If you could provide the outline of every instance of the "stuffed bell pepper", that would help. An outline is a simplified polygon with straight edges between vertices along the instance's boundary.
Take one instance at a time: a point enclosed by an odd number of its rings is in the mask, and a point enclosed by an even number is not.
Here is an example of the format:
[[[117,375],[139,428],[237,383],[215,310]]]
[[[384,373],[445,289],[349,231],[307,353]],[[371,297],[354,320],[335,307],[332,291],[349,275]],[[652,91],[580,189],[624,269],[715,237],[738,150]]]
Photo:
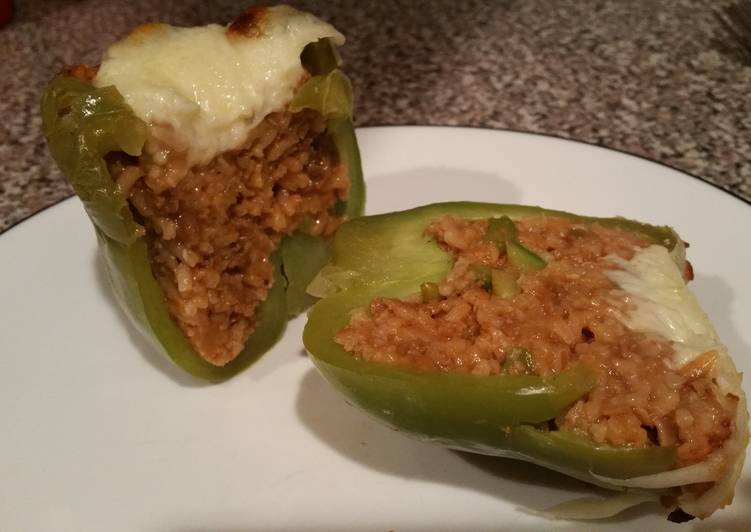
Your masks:
[[[534,207],[448,202],[396,213],[355,219],[342,225],[333,242],[333,256],[308,289],[322,299],[311,308],[304,335],[305,345],[322,375],[352,402],[397,430],[456,449],[527,460],[594,484],[623,492],[619,499],[593,507],[590,500],[560,508],[557,515],[568,517],[603,517],[644,500],[660,500],[675,521],[695,516],[704,518],[731,502],[748,443],[748,416],[740,376],[704,312],[685,284],[693,276],[683,242],[671,228],[652,226],[620,218],[591,218]]]
[[[51,81],[42,100],[44,130],[51,153],[82,202],[94,226],[114,293],[129,316],[176,364],[193,375],[214,381],[225,379],[245,368],[279,338],[289,315],[301,312],[313,300],[304,290],[328,256],[328,241],[343,220],[361,214],[364,196],[359,157],[351,121],[352,96],[350,83],[340,69],[336,49],[345,39],[334,27],[311,15],[283,6],[250,9],[227,26],[175,27],[164,24],[144,24],[108,49],[100,65],[68,67]]]

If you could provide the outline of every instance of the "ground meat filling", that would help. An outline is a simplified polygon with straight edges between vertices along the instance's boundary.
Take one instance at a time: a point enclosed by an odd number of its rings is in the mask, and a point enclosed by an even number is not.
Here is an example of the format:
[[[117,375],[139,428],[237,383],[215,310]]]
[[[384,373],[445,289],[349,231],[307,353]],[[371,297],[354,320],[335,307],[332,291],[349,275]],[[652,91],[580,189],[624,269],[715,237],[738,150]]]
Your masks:
[[[611,254],[628,260],[649,242],[633,233],[597,225],[586,226],[556,217],[533,217],[516,222],[519,243],[546,259],[547,265],[539,271],[515,272],[505,251],[485,238],[489,222],[446,216],[431,223],[425,233],[455,257],[455,264],[445,279],[438,284],[438,297],[429,302],[419,295],[405,300],[375,298],[368,308],[354,315],[349,325],[337,334],[336,341],[356,356],[369,361],[397,364],[424,370],[456,371],[481,375],[512,374],[550,375],[582,363],[593,369],[599,381],[596,387],[555,420],[557,428],[586,434],[597,442],[644,447],[655,444],[677,448],[679,466],[701,461],[728,438],[732,430],[733,407],[718,399],[709,372],[713,366],[715,353],[709,351],[684,368],[672,369],[668,363],[674,353],[670,342],[627,329],[618,316],[629,309],[629,300],[605,274],[616,266],[607,258]],[[518,294],[501,298],[488,289],[478,274],[478,264],[508,271],[517,276]]]
[[[335,213],[337,203],[345,199],[349,190],[345,166],[339,163],[335,151],[324,135],[327,121],[317,112],[306,110],[298,113],[280,112],[269,115],[251,132],[245,144],[237,150],[220,154],[204,166],[186,168],[184,155],[170,150],[158,139],[159,128],[152,128],[152,139],[139,159],[111,161],[110,170],[128,200],[135,217],[144,227],[154,274],[165,295],[169,311],[192,345],[203,358],[216,365],[225,365],[237,356],[253,332],[257,307],[265,299],[274,280],[270,258],[284,236],[300,228],[314,235],[330,236],[342,221],[342,216]]]

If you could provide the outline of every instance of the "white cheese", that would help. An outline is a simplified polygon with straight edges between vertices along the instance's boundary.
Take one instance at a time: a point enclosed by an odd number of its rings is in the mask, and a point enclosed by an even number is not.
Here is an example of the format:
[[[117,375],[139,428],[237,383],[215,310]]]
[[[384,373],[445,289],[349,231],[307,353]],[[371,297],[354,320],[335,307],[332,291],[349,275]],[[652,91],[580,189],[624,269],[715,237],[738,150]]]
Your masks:
[[[190,164],[205,164],[218,153],[239,147],[251,129],[270,113],[283,108],[292,98],[304,74],[299,55],[305,46],[322,38],[330,38],[337,44],[344,43],[344,37],[330,25],[311,15],[286,6],[270,7],[255,29],[245,34],[241,32],[228,32],[226,27],[216,25],[188,28],[175,27],[164,24],[152,24],[140,27],[124,39],[111,46],[104,57],[94,82],[97,87],[114,85],[132,108],[135,114],[151,126],[155,136],[164,137],[166,133],[173,148],[186,151]]]
[[[679,506],[691,515],[704,518],[731,502],[733,498],[734,488],[743,466],[749,435],[745,395],[741,386],[741,377],[734,365],[727,350],[721,343],[712,325],[693,294],[689,291],[678,268],[664,247],[653,246],[641,250],[629,261],[616,257],[610,257],[622,270],[609,270],[608,275],[631,299],[634,306],[623,319],[625,324],[635,331],[656,334],[672,342],[676,352],[672,365],[678,368],[708,350],[716,350],[717,356],[712,372],[719,400],[737,400],[733,431],[722,447],[716,450],[701,462],[675,470],[629,479],[598,479],[614,486],[640,488],[652,488],[689,485],[702,482],[715,481],[711,488],[699,494],[685,489],[678,500]]]
[[[679,367],[701,354],[709,350],[725,351],[712,325],[693,294],[689,290],[679,270],[664,247],[654,245],[638,251],[632,259],[627,261],[619,257],[609,257],[622,269],[608,271],[607,276],[617,284],[619,288],[627,293],[633,304],[633,308],[624,318],[625,324],[634,331],[656,334],[673,343],[676,353],[672,366]]]

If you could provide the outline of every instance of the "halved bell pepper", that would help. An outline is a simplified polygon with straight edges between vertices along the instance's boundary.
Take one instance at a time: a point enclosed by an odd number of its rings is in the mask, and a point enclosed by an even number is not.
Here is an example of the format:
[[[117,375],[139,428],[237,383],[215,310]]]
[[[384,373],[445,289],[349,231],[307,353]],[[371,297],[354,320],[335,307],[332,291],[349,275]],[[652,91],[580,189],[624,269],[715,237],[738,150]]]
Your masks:
[[[325,297],[311,308],[304,334],[304,343],[320,373],[351,402],[390,426],[413,436],[457,449],[528,460],[595,484],[603,484],[597,477],[622,478],[658,473],[672,468],[676,460],[674,449],[661,447],[635,448],[596,444],[582,436],[548,429],[547,423],[595,386],[596,380],[591,370],[583,366],[576,366],[548,378],[531,375],[502,375],[487,377],[454,373],[414,371],[395,366],[364,361],[345,351],[333,338],[348,323],[353,312],[366,307],[375,296],[397,298],[413,295],[428,283],[438,283],[452,268],[452,258],[424,233],[428,224],[444,215],[453,215],[473,219],[485,219],[506,216],[513,220],[534,216],[550,215],[567,218],[584,225],[595,223],[637,233],[654,243],[668,249],[681,269],[685,260],[684,244],[671,228],[647,225],[621,218],[595,218],[525,206],[458,202],[431,205],[402,212],[359,218],[345,223],[334,238],[332,259],[310,286],[312,293]]]
[[[53,157],[81,200],[94,226],[107,273],[120,304],[142,333],[181,368],[194,376],[211,381],[222,381],[242,371],[273,345],[283,331],[289,314],[299,313],[313,301],[303,290],[327,259],[329,243],[301,232],[286,238],[273,258],[275,270],[273,287],[258,310],[255,332],[249,337],[245,349],[232,361],[221,368],[208,363],[195,352],[168,313],[162,292],[151,271],[143,229],[134,219],[124,197],[111,177],[104,159],[108,153],[121,151],[133,156],[139,156],[148,134],[147,125],[136,117],[115,87],[98,88],[79,78],[64,73],[55,77],[46,89],[42,101],[43,130]],[[325,39],[308,46],[303,53],[303,61],[311,75],[290,105],[293,110],[308,108],[320,111],[328,120],[327,132],[348,170],[350,188],[347,202],[337,207],[350,218],[362,214],[364,202],[364,187],[358,149],[351,121],[352,93],[348,78],[338,69],[339,61],[333,46]]]

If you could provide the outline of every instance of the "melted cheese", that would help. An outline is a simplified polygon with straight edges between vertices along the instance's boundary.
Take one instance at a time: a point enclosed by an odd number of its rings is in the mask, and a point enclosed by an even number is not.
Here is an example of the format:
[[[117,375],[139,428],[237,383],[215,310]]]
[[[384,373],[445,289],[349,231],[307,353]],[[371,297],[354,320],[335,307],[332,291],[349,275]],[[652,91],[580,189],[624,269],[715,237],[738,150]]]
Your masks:
[[[124,97],[136,115],[151,126],[153,136],[166,140],[174,148],[187,153],[190,164],[204,164],[218,153],[236,148],[244,141],[250,130],[271,112],[282,109],[292,98],[304,75],[299,56],[305,46],[322,38],[330,38],[337,44],[344,43],[344,37],[330,25],[313,16],[285,6],[271,7],[249,35],[227,31],[226,27],[217,25],[189,28],[183,28],[160,24],[143,25],[127,37],[111,46],[104,57],[94,82],[97,87],[114,85]]]
[[[704,352],[712,349],[725,352],[713,327],[694,295],[690,292],[677,267],[664,247],[654,245],[638,251],[632,259],[628,261],[618,257],[610,257],[622,269],[609,271],[607,275],[619,288],[627,293],[635,307],[624,318],[625,325],[635,331],[659,335],[673,344],[676,354],[673,365],[678,368]]]
[[[629,479],[601,479],[614,486],[641,488],[655,488],[669,486],[681,486],[710,481],[714,482],[711,488],[698,494],[694,491],[684,490],[678,500],[679,506],[691,515],[705,518],[732,501],[735,485],[742,469],[749,437],[748,418],[745,395],[741,386],[741,377],[733,363],[726,348],[722,345],[712,325],[693,294],[688,290],[679,270],[666,250],[658,245],[638,251],[630,262],[614,256],[610,258],[622,269],[609,271],[608,276],[631,297],[634,307],[624,318],[625,324],[634,330],[658,335],[672,342],[675,348],[674,366],[681,366],[709,349],[717,351],[717,358],[712,374],[720,400],[736,402],[733,432],[729,439],[703,461],[680,469]]]

